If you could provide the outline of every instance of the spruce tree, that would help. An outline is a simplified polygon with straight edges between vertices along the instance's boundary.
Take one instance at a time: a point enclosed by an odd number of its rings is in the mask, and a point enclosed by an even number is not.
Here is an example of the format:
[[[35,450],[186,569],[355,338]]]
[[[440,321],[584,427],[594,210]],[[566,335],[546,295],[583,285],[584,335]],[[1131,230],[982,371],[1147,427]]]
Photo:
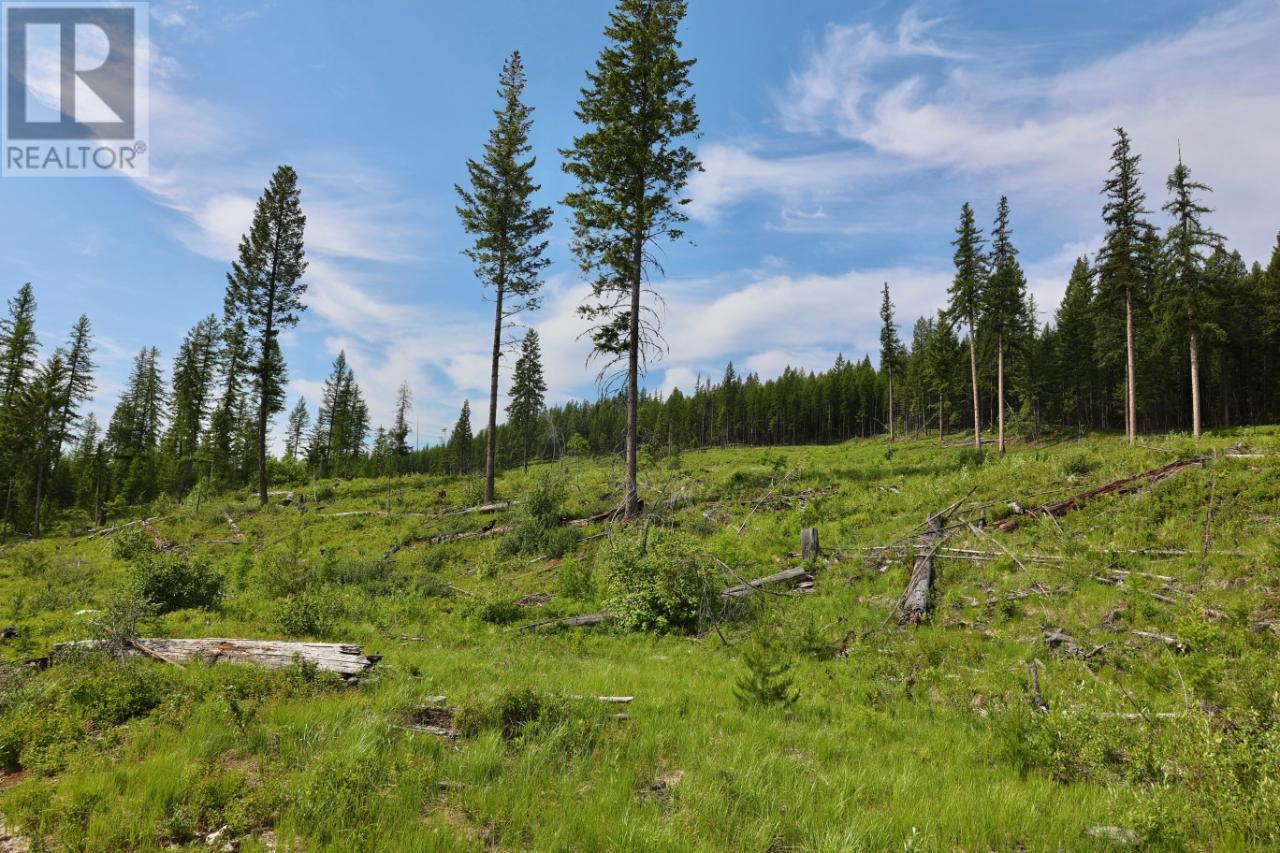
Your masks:
[[[551,223],[551,208],[533,206],[533,195],[540,189],[531,176],[537,159],[531,156],[528,137],[532,124],[532,109],[520,101],[526,83],[520,52],[514,52],[504,63],[497,92],[503,106],[494,112],[496,120],[480,162],[469,160],[467,164],[472,189],[455,188],[463,204],[457,209],[465,230],[476,237],[473,246],[466,251],[484,285],[492,289],[495,308],[485,460],[485,502],[494,501],[499,370],[504,344],[504,330],[511,318],[525,310],[538,308],[542,271],[550,262],[542,256],[548,242],[542,238]]]
[[[244,320],[233,315],[224,322],[219,361],[221,395],[210,419],[208,436],[204,443],[209,456],[210,472],[222,479],[234,478],[234,448],[239,424],[238,414],[244,409],[245,395],[244,383],[249,355],[247,333]]]
[[[515,364],[513,380],[507,408],[508,421],[517,434],[521,443],[523,467],[527,472],[530,446],[533,432],[545,405],[546,384],[543,376],[539,339],[536,330],[530,329],[523,339],[520,354]]]
[[[1162,208],[1174,219],[1164,240],[1165,282],[1163,306],[1170,314],[1181,315],[1186,325],[1189,352],[1193,434],[1198,439],[1201,435],[1200,344],[1207,334],[1215,335],[1221,331],[1212,318],[1211,295],[1205,279],[1206,257],[1221,245],[1222,238],[1204,225],[1202,217],[1212,211],[1197,200],[1197,194],[1211,192],[1209,186],[1191,180],[1189,169],[1183,162],[1179,151],[1178,163],[1165,184],[1172,197]]]
[[[980,293],[981,317],[984,333],[994,338],[997,352],[997,398],[998,450],[1003,454],[1006,449],[1005,422],[1005,357],[1010,341],[1025,326],[1026,296],[1025,277],[1017,260],[1017,251],[1012,242],[1009,220],[1009,206],[1007,197],[1002,196],[998,204],[997,215],[991,235],[991,250],[987,263],[989,275]]]
[[[72,436],[75,424],[79,417],[79,406],[91,399],[94,389],[93,371],[96,366],[92,360],[93,350],[91,325],[87,315],[82,314],[73,325],[66,348],[66,378],[63,389],[62,402],[57,417],[57,437],[58,453],[54,461],[55,474],[61,458],[61,449]]]
[[[977,321],[982,311],[986,274],[982,232],[976,225],[974,213],[969,203],[965,202],[962,207],[960,223],[956,230],[954,261],[956,273],[949,291],[948,319],[950,323],[964,322],[968,330],[975,449],[981,450],[981,416],[978,386],[976,339],[977,335]]]
[[[1140,185],[1140,156],[1132,151],[1130,138],[1123,128],[1116,128],[1117,139],[1113,146],[1110,175],[1102,190],[1106,198],[1103,209],[1103,218],[1108,228],[1099,257],[1098,288],[1100,298],[1112,305],[1123,301],[1125,337],[1125,369],[1126,381],[1125,404],[1126,435],[1130,444],[1136,443],[1137,427],[1137,410],[1134,301],[1136,292],[1145,284],[1143,274],[1144,234],[1149,225],[1143,218],[1149,212],[1144,208],[1145,196]]]
[[[899,363],[902,352],[902,344],[899,338],[893,314],[894,306],[890,299],[889,287],[886,281],[883,287],[880,314],[882,325],[880,336],[881,351],[880,356],[880,368],[888,377],[888,429],[890,442],[894,440],[894,378],[895,366]]]
[[[27,282],[8,303],[9,316],[0,320],[0,472],[4,478],[3,520],[8,531],[18,477],[28,440],[22,420],[21,404],[23,392],[36,366],[38,343],[35,328],[36,303],[31,285]]]
[[[257,203],[251,228],[241,239],[238,257],[227,277],[226,312],[229,317],[242,319],[251,335],[252,364],[250,368],[257,398],[256,439],[259,502],[267,504],[267,441],[270,416],[283,409],[287,371],[277,337],[281,330],[295,326],[305,306],[302,301],[307,285],[301,280],[307,268],[304,246],[305,217],[302,212],[296,173],[290,166],[280,166]]]
[[[407,381],[401,383],[398,389],[393,425],[387,437],[392,454],[398,459],[407,455],[410,451],[407,438],[411,430],[408,419],[413,407],[413,393]]]
[[[195,482],[195,469],[201,434],[211,410],[211,402],[216,382],[222,329],[216,317],[209,315],[201,320],[188,332],[179,346],[172,373],[172,419],[166,444],[178,468],[176,487],[179,495],[184,494]]]
[[[62,411],[68,371],[64,352],[59,349],[39,368],[22,391],[23,424],[27,434],[30,451],[27,461],[33,477],[32,536],[39,539],[41,532],[41,513],[45,497],[45,486],[61,440],[60,416]]]
[[[288,417],[286,433],[285,456],[289,461],[295,461],[302,447],[303,437],[306,432],[309,422],[309,415],[305,398],[300,396]]]
[[[576,116],[587,128],[564,154],[563,168],[579,184],[563,201],[573,212],[573,250],[592,287],[592,297],[579,311],[590,323],[595,355],[603,360],[602,379],[615,365],[623,364],[626,399],[626,468],[624,513],[627,518],[638,514],[637,472],[641,370],[658,348],[657,314],[642,302],[642,294],[653,273],[662,271],[652,251],[662,242],[682,238],[684,192],[691,173],[701,168],[694,153],[680,141],[697,133],[699,124],[688,72],[695,61],[680,58],[678,27],[688,8],[684,0],[620,0],[604,33],[607,40],[579,100]]]
[[[455,470],[464,475],[469,472],[473,441],[469,401],[464,401],[459,417],[454,426],[448,444],[449,450],[455,466]]]
[[[1060,306],[1055,316],[1056,335],[1054,353],[1057,375],[1061,378],[1060,391],[1064,399],[1063,413],[1073,416],[1078,427],[1082,427],[1092,419],[1096,372],[1094,368],[1093,347],[1096,336],[1094,314],[1093,272],[1086,258],[1080,257],[1075,262]]]

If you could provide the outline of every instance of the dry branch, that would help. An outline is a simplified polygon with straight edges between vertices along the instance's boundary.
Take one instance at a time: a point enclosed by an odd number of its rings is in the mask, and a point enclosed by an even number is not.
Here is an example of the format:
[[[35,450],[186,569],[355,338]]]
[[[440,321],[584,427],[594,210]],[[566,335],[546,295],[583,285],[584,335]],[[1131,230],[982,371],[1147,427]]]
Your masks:
[[[1023,515],[1052,517],[1064,515],[1079,508],[1081,504],[1103,496],[1130,494],[1189,468],[1203,466],[1205,461],[1204,457],[1180,460],[1144,473],[1121,479],[1076,495],[1063,501],[1031,507],[1024,510]],[[1002,532],[1011,532],[1019,526],[1021,518],[1015,515],[998,522],[993,528]]]

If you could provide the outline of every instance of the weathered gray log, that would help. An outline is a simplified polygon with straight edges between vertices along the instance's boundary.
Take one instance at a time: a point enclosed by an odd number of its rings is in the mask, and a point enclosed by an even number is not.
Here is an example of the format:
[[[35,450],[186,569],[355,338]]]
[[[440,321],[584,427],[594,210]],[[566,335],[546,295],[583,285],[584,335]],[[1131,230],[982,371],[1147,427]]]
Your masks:
[[[545,630],[551,630],[557,628],[567,628],[588,627],[602,624],[608,620],[607,614],[601,613],[596,613],[550,620],[523,626],[520,630],[526,632]]]
[[[360,646],[348,644],[297,642],[227,638],[181,639],[154,638],[138,638],[130,642],[132,648],[125,653],[139,653],[175,664],[228,662],[245,663],[274,669],[289,667],[296,659],[315,666],[320,670],[346,676],[360,675],[372,667],[381,657],[374,655],[362,655]],[[93,648],[101,645],[96,641],[76,641],[54,645],[53,654],[75,648]]]
[[[918,625],[928,611],[933,574],[933,566],[934,552],[943,535],[943,516],[939,514],[930,517],[927,523],[927,531],[922,540],[902,602],[902,610],[898,621],[899,625]]]
[[[820,556],[821,552],[819,541],[818,529],[810,527],[801,530],[801,551],[802,559],[807,560],[816,558]]]
[[[1188,644],[1176,637],[1167,635],[1163,635],[1156,633],[1136,630],[1130,632],[1136,636],[1146,639],[1159,641],[1172,651],[1182,654],[1189,652],[1190,648]]]
[[[733,599],[740,598],[753,593],[762,587],[794,582],[795,583],[812,580],[812,576],[805,568],[797,567],[784,570],[774,574],[739,584],[722,591],[721,596],[727,599]]]

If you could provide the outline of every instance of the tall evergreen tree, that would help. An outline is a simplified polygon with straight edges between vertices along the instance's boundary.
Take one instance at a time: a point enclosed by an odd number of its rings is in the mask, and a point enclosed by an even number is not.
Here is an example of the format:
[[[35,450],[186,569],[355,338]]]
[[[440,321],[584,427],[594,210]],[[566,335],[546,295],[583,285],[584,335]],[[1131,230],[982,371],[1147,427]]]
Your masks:
[[[1064,419],[1071,417],[1080,428],[1092,417],[1096,374],[1093,365],[1093,348],[1096,335],[1093,313],[1093,273],[1087,259],[1083,257],[1076,259],[1060,306],[1055,316],[1056,333],[1054,354],[1061,398],[1060,412]]]
[[[210,419],[208,436],[205,442],[210,461],[210,472],[225,480],[234,476],[235,442],[246,400],[244,385],[249,356],[247,332],[243,318],[232,315],[224,321],[219,360],[221,395]]]
[[[75,424],[79,417],[79,406],[90,399],[95,388],[93,376],[95,365],[92,360],[93,350],[91,325],[87,315],[82,314],[73,325],[66,348],[66,379],[56,423],[58,452],[55,456],[54,467],[55,473],[61,458],[61,449],[72,436]]]
[[[194,484],[196,463],[201,434],[211,410],[211,403],[216,383],[222,329],[215,316],[209,315],[198,322],[186,335],[180,345],[174,361],[172,376],[172,417],[167,444],[178,467],[176,486],[178,494],[183,494]]]
[[[8,530],[19,475],[27,442],[22,420],[21,403],[24,389],[36,366],[38,345],[35,327],[36,303],[32,287],[28,282],[8,301],[9,315],[0,320],[0,472],[4,477],[3,519]]]
[[[592,282],[592,298],[579,310],[593,325],[591,331],[595,354],[606,360],[600,375],[624,362],[627,412],[624,514],[632,518],[638,513],[637,472],[640,393],[639,380],[643,364],[658,348],[657,314],[642,304],[642,292],[651,272],[662,270],[651,251],[661,242],[682,237],[684,193],[690,175],[700,167],[695,154],[680,141],[697,133],[699,123],[689,77],[694,60],[681,59],[678,27],[688,8],[685,0],[620,0],[604,33],[608,42],[588,76],[575,115],[587,128],[564,154],[563,168],[579,185],[563,199],[573,212],[573,249],[583,272]]]
[[[997,398],[998,450],[1003,454],[1006,449],[1005,420],[1005,357],[1010,340],[1025,326],[1026,312],[1026,286],[1025,277],[1017,260],[1017,251],[1012,242],[1012,233],[1009,222],[1009,206],[1007,197],[1002,196],[998,204],[997,213],[991,236],[991,251],[988,261],[989,276],[980,294],[981,318],[985,333],[995,339],[997,358]]]
[[[490,132],[481,161],[468,160],[471,191],[456,187],[462,203],[458,209],[465,231],[476,236],[473,246],[466,251],[483,283],[492,289],[495,307],[485,465],[485,502],[494,501],[499,369],[504,345],[504,330],[511,318],[525,310],[538,308],[541,272],[550,262],[542,255],[548,243],[542,238],[551,223],[551,208],[533,205],[533,195],[540,189],[531,176],[537,159],[529,155],[531,147],[528,141],[532,110],[521,101],[526,78],[519,52],[513,52],[504,64],[497,93],[503,106],[495,111],[496,125]]]
[[[986,271],[982,232],[976,225],[974,213],[969,203],[965,202],[962,207],[960,222],[956,230],[954,261],[956,273],[949,291],[948,319],[953,324],[961,321],[967,327],[969,342],[971,383],[973,406],[974,442],[976,448],[981,450],[981,415],[978,382],[976,341],[977,337],[977,321],[983,308],[983,293],[986,283]]]
[[[889,287],[886,281],[883,287],[880,314],[882,325],[880,336],[880,369],[888,378],[888,429],[890,442],[894,440],[894,380],[895,366],[899,363],[903,347],[899,338],[893,314],[894,306],[890,299]]]
[[[469,473],[473,441],[469,401],[464,401],[459,417],[455,424],[448,443],[450,454],[454,461],[455,469],[462,474]]]
[[[407,381],[401,383],[398,389],[393,425],[387,437],[390,444],[390,449],[396,458],[401,458],[407,455],[411,448],[406,440],[411,430],[408,419],[413,407],[413,393]],[[490,428],[496,433],[496,424]]]
[[[1145,208],[1145,195],[1140,186],[1140,155],[1133,152],[1130,139],[1123,128],[1116,128],[1117,139],[1113,146],[1110,176],[1105,183],[1103,193],[1106,197],[1102,216],[1108,228],[1099,257],[1098,291],[1101,298],[1110,305],[1122,300],[1124,309],[1126,390],[1125,394],[1126,434],[1130,444],[1136,443],[1137,427],[1137,409],[1134,302],[1136,291],[1145,284],[1143,274],[1144,234],[1149,225],[1143,218],[1149,212]]]
[[[32,525],[32,536],[39,539],[41,532],[41,513],[45,498],[46,483],[61,440],[60,416],[63,408],[67,371],[65,353],[58,349],[37,371],[30,382],[22,391],[23,422],[31,449],[28,459],[33,480]]]
[[[291,461],[295,461],[302,447],[303,438],[309,424],[309,414],[305,398],[300,396],[290,414],[287,421],[285,451],[285,457]]]
[[[1164,241],[1166,281],[1163,304],[1167,311],[1181,315],[1186,327],[1189,352],[1193,434],[1199,439],[1202,427],[1200,375],[1200,344],[1206,334],[1216,334],[1222,330],[1212,320],[1211,296],[1205,278],[1207,256],[1221,245],[1222,238],[1204,225],[1202,217],[1212,211],[1197,200],[1197,194],[1211,192],[1209,186],[1191,180],[1189,169],[1183,162],[1179,151],[1178,163],[1165,184],[1172,197],[1162,208],[1174,219]]]
[[[267,438],[270,416],[283,409],[287,371],[277,337],[281,330],[295,326],[305,306],[302,301],[307,285],[301,280],[307,268],[304,246],[305,217],[302,211],[296,173],[290,166],[280,166],[257,203],[250,231],[242,237],[238,258],[227,277],[226,312],[230,317],[241,318],[252,335],[253,362],[251,367],[257,399],[256,439],[259,502],[267,504]]]
[[[515,364],[513,380],[507,408],[508,421],[517,433],[521,444],[523,466],[527,472],[530,446],[534,429],[545,405],[545,393],[547,389],[542,370],[539,339],[536,330],[530,329],[522,340],[521,352]]]

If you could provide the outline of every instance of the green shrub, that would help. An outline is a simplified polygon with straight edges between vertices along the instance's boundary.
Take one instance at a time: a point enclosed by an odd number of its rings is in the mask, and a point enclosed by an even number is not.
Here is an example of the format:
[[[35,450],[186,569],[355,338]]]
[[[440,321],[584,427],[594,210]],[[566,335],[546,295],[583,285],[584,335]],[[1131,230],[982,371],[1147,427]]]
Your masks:
[[[471,614],[482,621],[497,625],[506,625],[521,619],[523,611],[517,603],[515,597],[505,594],[494,594],[475,598],[472,603],[470,609]]]
[[[135,563],[131,575],[131,581],[139,593],[162,613],[187,608],[215,608],[221,600],[225,582],[223,576],[215,570],[206,558],[186,557],[173,554],[158,554],[146,553]]]
[[[140,556],[151,552],[153,544],[151,537],[140,525],[117,531],[114,535],[112,542],[112,554],[115,558],[128,561],[132,561]]]
[[[525,554],[546,554],[549,546],[560,530],[565,492],[563,480],[552,473],[548,472],[537,477],[532,486],[524,495],[518,507],[515,528],[505,536],[498,549],[504,555]],[[564,538],[559,538],[562,554]]]
[[[1063,457],[1060,468],[1065,476],[1082,477],[1091,473],[1097,468],[1098,460],[1091,455],[1083,451],[1077,451]]]
[[[623,630],[665,632],[674,631],[689,632],[697,629],[704,601],[712,588],[713,578],[706,563],[696,555],[695,544],[682,534],[654,529],[649,533],[621,537],[609,548],[601,552],[610,595],[604,606]]]
[[[965,447],[960,450],[957,455],[957,461],[961,467],[979,467],[984,463],[986,456],[986,451],[971,447]]]
[[[560,595],[566,598],[582,601],[588,601],[594,599],[596,592],[595,579],[592,564],[586,560],[566,560],[557,568],[557,584]]]
[[[345,608],[339,598],[330,590],[319,589],[305,591],[289,597],[277,605],[274,621],[277,628],[288,636],[309,636],[324,637],[330,635],[336,623],[345,613]]]

